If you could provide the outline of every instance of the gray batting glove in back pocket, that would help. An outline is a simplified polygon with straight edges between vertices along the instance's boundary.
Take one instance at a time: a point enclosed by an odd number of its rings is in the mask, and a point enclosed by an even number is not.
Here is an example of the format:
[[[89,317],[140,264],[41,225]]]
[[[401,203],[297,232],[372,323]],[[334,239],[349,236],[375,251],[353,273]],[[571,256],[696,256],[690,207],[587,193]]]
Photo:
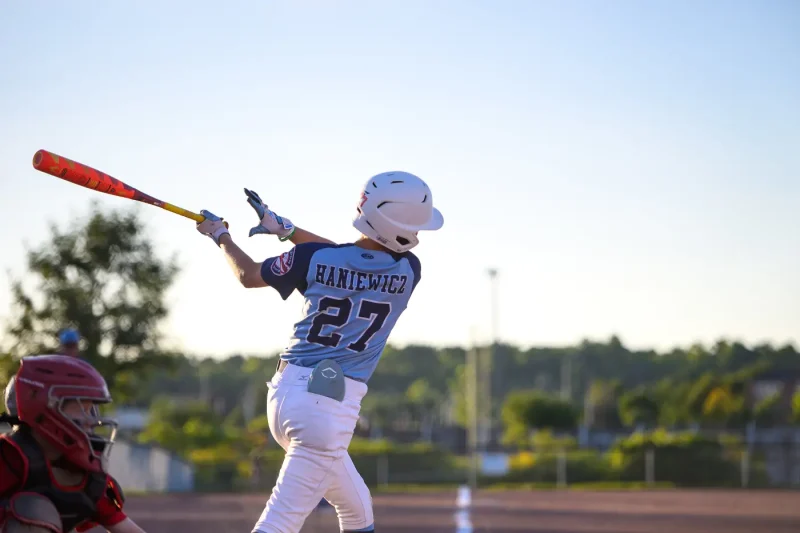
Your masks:
[[[342,402],[345,395],[345,377],[339,364],[332,360],[327,359],[320,362],[313,370],[309,378],[307,388],[308,392],[328,397],[337,401]]]

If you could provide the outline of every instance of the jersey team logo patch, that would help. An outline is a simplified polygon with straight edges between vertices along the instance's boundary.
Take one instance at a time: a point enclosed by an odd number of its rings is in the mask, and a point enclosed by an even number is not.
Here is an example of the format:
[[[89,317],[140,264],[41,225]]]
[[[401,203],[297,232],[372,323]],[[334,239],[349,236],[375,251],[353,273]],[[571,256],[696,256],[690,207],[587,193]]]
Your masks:
[[[293,262],[295,250],[293,247],[293,249],[280,255],[280,256],[273,261],[271,268],[272,273],[278,276],[283,276],[291,269]]]

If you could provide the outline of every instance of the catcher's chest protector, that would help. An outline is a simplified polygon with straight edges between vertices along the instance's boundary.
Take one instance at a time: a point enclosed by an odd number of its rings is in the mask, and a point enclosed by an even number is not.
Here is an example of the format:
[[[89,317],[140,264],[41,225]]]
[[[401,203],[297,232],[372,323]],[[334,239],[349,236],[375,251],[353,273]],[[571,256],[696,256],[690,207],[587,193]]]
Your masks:
[[[97,504],[104,495],[108,479],[106,473],[90,472],[83,488],[79,490],[66,490],[56,485],[51,477],[48,464],[40,447],[30,434],[24,430],[2,437],[20,451],[22,456],[27,464],[27,473],[24,483],[18,492],[34,492],[46,497],[53,502],[61,517],[64,533],[69,532],[82,522],[93,518],[97,509]]]

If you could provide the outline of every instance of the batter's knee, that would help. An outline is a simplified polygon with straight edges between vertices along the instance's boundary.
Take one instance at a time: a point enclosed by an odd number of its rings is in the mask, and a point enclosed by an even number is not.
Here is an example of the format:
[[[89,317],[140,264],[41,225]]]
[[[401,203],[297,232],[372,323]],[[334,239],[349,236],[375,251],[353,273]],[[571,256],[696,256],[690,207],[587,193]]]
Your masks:
[[[337,512],[340,524],[340,530],[347,533],[354,532],[366,533],[374,531],[374,519],[371,499],[367,500],[362,500],[361,505],[350,507],[349,509],[342,506],[337,506]]]
[[[348,531],[370,532],[374,522],[372,499],[370,492],[348,454],[337,468],[337,477],[335,481],[326,493],[326,499],[334,505],[338,516],[340,531]]]
[[[3,527],[0,529],[1,533],[63,533],[61,518],[55,506],[48,498],[36,493],[23,492],[15,495],[10,499],[6,507]]]

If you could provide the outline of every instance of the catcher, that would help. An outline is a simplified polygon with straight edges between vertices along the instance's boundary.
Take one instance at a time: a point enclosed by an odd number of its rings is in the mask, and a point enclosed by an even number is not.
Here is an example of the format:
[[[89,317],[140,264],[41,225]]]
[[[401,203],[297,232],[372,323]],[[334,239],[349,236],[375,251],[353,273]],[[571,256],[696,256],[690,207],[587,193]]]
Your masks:
[[[0,437],[0,533],[67,533],[73,530],[81,532],[100,526],[112,533],[145,533],[123,512],[124,496],[119,484],[106,471],[107,458],[116,432],[116,421],[100,417],[99,406],[110,402],[111,398],[105,380],[88,362],[67,355],[44,355],[23,358],[19,370],[5,389],[5,414],[0,416],[0,421],[10,423],[14,430]]]

